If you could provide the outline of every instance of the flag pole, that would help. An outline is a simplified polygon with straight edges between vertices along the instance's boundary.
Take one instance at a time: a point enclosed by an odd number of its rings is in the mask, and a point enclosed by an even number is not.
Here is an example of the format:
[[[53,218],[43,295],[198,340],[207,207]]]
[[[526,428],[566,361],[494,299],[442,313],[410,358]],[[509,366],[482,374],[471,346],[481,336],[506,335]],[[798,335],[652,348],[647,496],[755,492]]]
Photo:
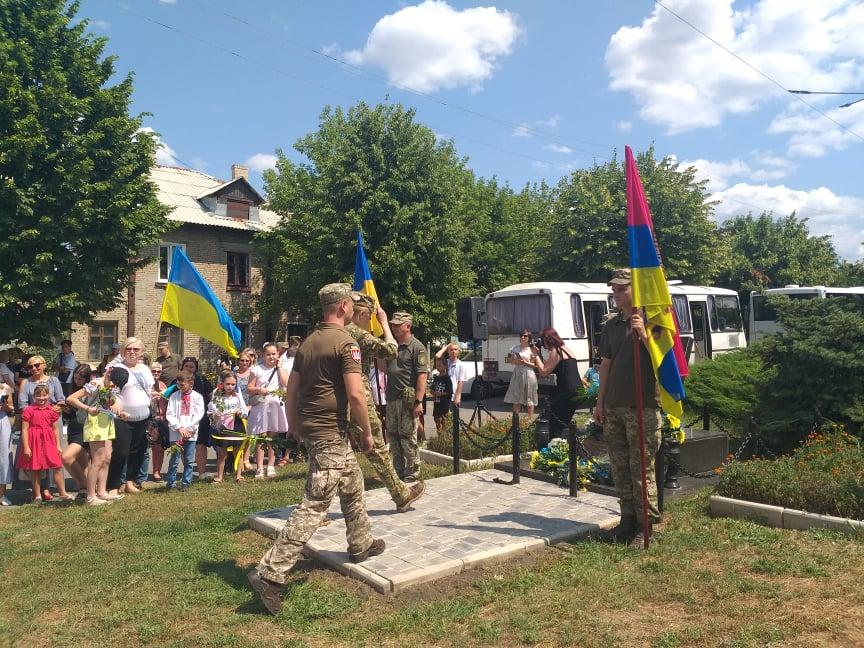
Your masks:
[[[640,452],[640,471],[642,498],[643,547],[647,550],[649,546],[650,529],[648,519],[648,503],[646,457],[646,442],[644,426],[644,415],[643,392],[641,369],[641,348],[642,342],[634,331],[633,343],[637,420],[638,439]]]

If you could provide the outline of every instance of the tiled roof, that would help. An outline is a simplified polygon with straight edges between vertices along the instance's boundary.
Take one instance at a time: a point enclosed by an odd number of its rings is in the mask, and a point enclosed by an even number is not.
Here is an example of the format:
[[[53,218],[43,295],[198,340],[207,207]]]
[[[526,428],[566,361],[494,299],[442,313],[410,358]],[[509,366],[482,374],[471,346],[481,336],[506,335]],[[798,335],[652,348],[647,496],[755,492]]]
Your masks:
[[[206,210],[196,197],[208,194],[226,184],[226,181],[211,176],[198,171],[183,168],[155,165],[151,171],[151,178],[157,186],[157,198],[165,205],[174,208],[167,218],[174,221],[252,231],[266,231],[273,228],[280,219],[279,215],[262,207],[259,211],[259,221],[250,221],[219,216]]]

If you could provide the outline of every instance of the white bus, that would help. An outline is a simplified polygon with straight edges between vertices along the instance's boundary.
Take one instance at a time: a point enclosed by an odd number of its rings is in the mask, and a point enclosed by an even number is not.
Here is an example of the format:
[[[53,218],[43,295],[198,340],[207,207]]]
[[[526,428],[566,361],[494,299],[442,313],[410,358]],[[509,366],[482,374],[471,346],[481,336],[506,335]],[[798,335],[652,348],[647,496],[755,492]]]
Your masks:
[[[754,343],[766,335],[776,334],[782,330],[782,326],[778,323],[776,313],[769,303],[768,298],[773,295],[785,295],[792,299],[821,299],[840,296],[849,297],[856,297],[864,302],[864,287],[846,287],[802,286],[791,284],[782,288],[768,289],[761,292],[752,291],[750,296],[749,325],[750,342]]]
[[[611,289],[604,283],[535,282],[514,285],[488,294],[485,301],[485,312],[488,335],[483,348],[483,381],[474,381],[472,396],[488,396],[482,391],[488,387],[503,387],[509,383],[513,367],[504,361],[510,349],[518,343],[520,330],[528,329],[536,335],[546,327],[552,326],[576,353],[580,373],[584,374],[597,351],[603,322],[613,307]],[[720,288],[681,285],[673,281],[669,287],[679,324],[683,344],[690,363],[738,348],[746,346],[740,307],[735,291]],[[554,385],[554,375],[540,381],[541,385]]]

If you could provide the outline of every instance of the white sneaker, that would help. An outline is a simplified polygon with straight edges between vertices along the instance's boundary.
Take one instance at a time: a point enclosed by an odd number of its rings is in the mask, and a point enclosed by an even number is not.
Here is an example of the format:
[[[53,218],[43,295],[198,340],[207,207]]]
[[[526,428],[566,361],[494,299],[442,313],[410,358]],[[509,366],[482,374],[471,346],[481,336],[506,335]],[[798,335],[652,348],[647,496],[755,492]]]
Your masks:
[[[11,501],[5,495],[1,497],[0,498],[0,506],[11,506],[13,505]]]
[[[267,469],[266,475],[268,478],[271,477],[275,477],[277,473],[276,472],[275,467],[271,466],[270,465]]]
[[[263,470],[258,470],[255,475],[254,479],[265,479],[265,474]]]

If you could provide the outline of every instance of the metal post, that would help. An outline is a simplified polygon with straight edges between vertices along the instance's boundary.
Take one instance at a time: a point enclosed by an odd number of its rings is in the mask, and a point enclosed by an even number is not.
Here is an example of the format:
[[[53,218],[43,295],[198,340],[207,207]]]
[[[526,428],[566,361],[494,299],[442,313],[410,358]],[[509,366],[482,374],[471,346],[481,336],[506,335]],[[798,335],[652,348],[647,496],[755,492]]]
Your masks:
[[[703,428],[706,432],[710,430],[710,412],[708,403],[705,403],[703,407]]]
[[[569,495],[572,497],[577,497],[578,491],[577,476],[577,465],[576,440],[573,425],[567,425],[568,454],[569,468],[568,481],[569,479]]]
[[[520,459],[521,437],[521,433],[519,415],[514,412],[512,415],[512,449],[513,475],[511,484],[518,484],[520,481]]]
[[[677,479],[678,471],[678,466],[680,463],[680,444],[677,440],[667,439],[663,439],[661,446],[661,451],[658,458],[662,459],[665,472],[659,473],[664,488],[679,489],[680,485]],[[667,462],[667,452],[669,457]],[[662,488],[658,485],[662,493]]]
[[[452,438],[453,436],[453,474],[459,474],[460,470],[460,427],[459,410],[454,404],[451,408],[451,414],[453,421]]]

